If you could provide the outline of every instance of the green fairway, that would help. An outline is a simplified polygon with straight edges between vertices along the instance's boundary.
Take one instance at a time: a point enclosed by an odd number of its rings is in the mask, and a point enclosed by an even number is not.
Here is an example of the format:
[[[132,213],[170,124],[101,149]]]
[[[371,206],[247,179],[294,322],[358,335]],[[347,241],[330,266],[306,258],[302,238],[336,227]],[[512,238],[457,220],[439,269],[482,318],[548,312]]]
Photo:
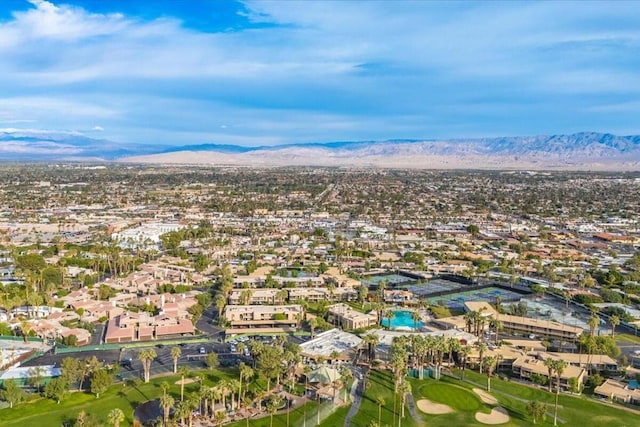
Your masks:
[[[442,382],[429,381],[428,383],[421,386],[416,390],[414,390],[414,395],[417,400],[422,397],[438,403],[446,404],[455,410],[466,411],[478,411],[482,404],[478,396],[472,392],[462,387]]]

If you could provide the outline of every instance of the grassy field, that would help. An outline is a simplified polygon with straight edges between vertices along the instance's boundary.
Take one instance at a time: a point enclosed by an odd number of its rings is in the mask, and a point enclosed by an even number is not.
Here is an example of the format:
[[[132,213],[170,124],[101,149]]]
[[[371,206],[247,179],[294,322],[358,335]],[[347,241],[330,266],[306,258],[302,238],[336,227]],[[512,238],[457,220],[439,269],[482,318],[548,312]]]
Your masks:
[[[304,406],[290,412],[289,417],[289,426],[303,426]],[[271,423],[270,416],[256,419],[249,419],[249,427],[270,427]],[[286,413],[282,413],[273,416],[273,427],[287,427],[287,418]],[[307,403],[307,419],[314,414],[318,404],[314,402]],[[247,420],[243,420],[229,424],[225,424],[225,426],[234,427],[243,427],[247,426]],[[316,425],[308,423],[309,427]]]
[[[81,392],[73,392],[59,404],[49,399],[37,398],[25,403],[20,404],[11,409],[4,409],[0,411],[0,424],[4,427],[16,426],[23,427],[45,427],[60,426],[63,422],[74,420],[79,412],[84,411],[92,417],[100,421],[100,425],[106,425],[107,413],[114,408],[119,408],[124,412],[126,419],[121,425],[126,426],[133,424],[133,411],[139,404],[156,398],[161,395],[160,384],[164,381],[170,384],[169,392],[177,402],[180,398],[180,386],[175,384],[180,376],[170,376],[152,379],[149,383],[137,386],[129,385],[115,385],[97,399],[94,395]],[[236,374],[232,371],[208,371],[205,377],[205,384],[213,384],[224,378],[235,378]],[[198,390],[200,386],[198,382],[185,385],[185,395]]]
[[[179,376],[155,378],[149,384],[114,386],[98,399],[88,393],[73,393],[64,399],[60,405],[49,399],[38,398],[10,409],[0,410],[0,425],[11,427],[43,427],[60,426],[63,422],[73,420],[80,411],[84,411],[105,426],[107,414],[113,408],[121,408],[127,419],[120,425],[131,426],[133,419],[133,411],[140,403],[157,398],[161,393],[160,384],[166,380],[171,386],[169,392],[179,401],[180,386],[175,384]],[[486,376],[467,370],[465,376],[469,383],[445,376],[439,381],[410,379],[415,401],[424,398],[451,406],[454,410],[452,414],[433,415],[421,414],[421,424],[415,421],[407,409],[401,423],[402,427],[437,426],[482,426],[475,419],[475,412],[489,413],[492,407],[483,403],[471,390],[474,386],[486,390]],[[608,425],[618,427],[639,425],[640,413],[627,411],[620,407],[599,403],[588,397],[560,395],[558,416],[560,426]],[[377,398],[382,397],[385,401],[381,413],[382,425],[398,425],[399,399],[394,413],[393,381],[390,373],[373,370],[369,376],[360,411],[352,421],[352,427],[367,427],[371,421],[378,421],[378,409]],[[492,394],[509,413],[511,420],[501,426],[531,426],[532,421],[526,411],[526,405],[529,400],[537,400],[548,404],[548,413],[552,414],[555,395],[542,390],[493,377],[492,382]],[[343,407],[338,409],[321,423],[322,426],[341,426],[350,408]],[[233,378],[238,374],[234,371],[208,371],[205,380],[205,384],[213,384],[223,378]],[[302,426],[304,407],[290,412],[289,426]],[[318,403],[312,402],[307,405],[307,426],[316,425],[313,419]],[[270,417],[250,420],[249,425],[256,427],[270,427]],[[273,427],[283,427],[287,426],[285,413],[273,417]],[[185,394],[198,390],[199,383],[185,385]],[[543,422],[538,421],[538,425],[553,425],[552,415]],[[229,425],[233,427],[241,427],[247,425],[245,420]]]
[[[398,425],[397,416],[400,412],[400,400],[396,399],[396,413],[393,412],[394,404],[393,381],[390,372],[372,371],[368,377],[365,392],[359,412],[350,424],[354,427],[367,427],[372,420],[378,421],[378,405],[376,401],[378,397],[382,397],[386,403],[382,406],[381,416],[381,426],[387,425],[392,426]],[[402,421],[402,427],[414,427],[416,424],[405,407],[405,417]],[[340,420],[334,420],[333,426],[341,425]]]
[[[640,345],[640,337],[630,334],[625,334],[616,334],[615,339],[616,337],[616,341],[620,341],[625,343],[632,344]]]

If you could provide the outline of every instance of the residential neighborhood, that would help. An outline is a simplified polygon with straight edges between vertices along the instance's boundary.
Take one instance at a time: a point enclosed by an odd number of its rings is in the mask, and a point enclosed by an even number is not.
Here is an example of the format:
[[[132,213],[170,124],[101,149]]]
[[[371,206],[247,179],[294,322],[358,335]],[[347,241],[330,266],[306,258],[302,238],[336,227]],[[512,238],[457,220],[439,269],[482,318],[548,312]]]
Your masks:
[[[361,398],[367,375],[391,375],[398,388],[417,381],[489,377],[540,390],[635,405],[639,354],[640,231],[635,194],[639,178],[553,174],[470,173],[462,177],[447,172],[403,171],[266,170],[260,176],[233,169],[198,169],[176,183],[175,170],[155,167],[92,169],[73,166],[63,170],[36,168],[21,173],[21,181],[4,179],[1,195],[5,208],[0,214],[2,288],[0,306],[3,381],[15,382],[31,395],[63,380],[71,359],[103,366],[111,384],[176,374],[181,366],[194,372],[216,366],[229,372],[254,366],[285,400],[293,390],[277,383],[285,377],[303,389],[299,398],[316,404],[314,425]],[[214,405],[224,423],[270,414],[255,399],[246,406]],[[91,386],[96,374],[91,372],[64,383],[68,391]],[[288,183],[282,192],[260,191],[262,180]],[[566,182],[586,184],[572,197],[561,191]],[[38,189],[13,206],[7,200],[28,188]],[[197,425],[206,425],[214,419],[203,412],[190,416]],[[614,185],[616,200],[592,198]],[[93,191],[75,191],[74,180],[85,183]],[[518,193],[538,198],[522,206]],[[562,210],[551,206],[563,194]],[[420,401],[425,414],[429,411],[426,398]]]

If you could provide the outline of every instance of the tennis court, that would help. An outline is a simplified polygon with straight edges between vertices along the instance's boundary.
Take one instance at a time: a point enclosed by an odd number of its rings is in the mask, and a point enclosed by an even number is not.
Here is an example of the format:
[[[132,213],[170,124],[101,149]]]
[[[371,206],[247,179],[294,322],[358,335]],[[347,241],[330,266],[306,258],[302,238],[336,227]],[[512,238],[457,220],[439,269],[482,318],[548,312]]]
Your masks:
[[[491,303],[495,303],[497,297],[500,297],[502,302],[514,302],[519,301],[522,297],[522,295],[518,293],[504,289],[495,287],[488,287],[469,291],[460,292],[429,298],[426,300],[431,304],[439,304],[439,301],[443,301],[446,306],[450,309],[459,310],[463,308],[466,301],[482,301]]]
[[[414,293],[416,295],[423,297],[442,292],[448,292],[453,291],[464,288],[466,286],[463,284],[443,279],[433,279],[428,282],[424,284],[416,284],[405,286],[403,288]]]

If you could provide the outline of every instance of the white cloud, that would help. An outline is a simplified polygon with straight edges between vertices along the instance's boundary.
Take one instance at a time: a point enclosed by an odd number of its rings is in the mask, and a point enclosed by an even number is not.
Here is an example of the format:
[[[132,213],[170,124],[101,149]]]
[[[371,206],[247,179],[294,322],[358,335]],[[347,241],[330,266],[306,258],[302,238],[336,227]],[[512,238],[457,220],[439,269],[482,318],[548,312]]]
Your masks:
[[[613,8],[593,1],[577,5],[563,2],[405,2],[293,1],[247,2],[247,15],[251,21],[276,25],[210,34],[187,28],[178,18],[144,20],[119,14],[99,14],[75,6],[41,0],[34,0],[32,9],[14,13],[12,20],[0,23],[0,91],[5,120],[34,120],[43,127],[65,129],[86,129],[87,123],[101,123],[108,138],[182,142],[250,142],[262,137],[271,143],[278,141],[389,137],[425,137],[446,135],[447,128],[486,133],[488,119],[498,134],[515,113],[522,118],[522,133],[535,133],[536,124],[563,111],[568,123],[571,110],[590,105],[615,105],[626,100],[571,101],[574,96],[619,96],[626,90],[632,96],[637,95],[639,61],[634,59],[640,44],[640,6],[626,1]]]

